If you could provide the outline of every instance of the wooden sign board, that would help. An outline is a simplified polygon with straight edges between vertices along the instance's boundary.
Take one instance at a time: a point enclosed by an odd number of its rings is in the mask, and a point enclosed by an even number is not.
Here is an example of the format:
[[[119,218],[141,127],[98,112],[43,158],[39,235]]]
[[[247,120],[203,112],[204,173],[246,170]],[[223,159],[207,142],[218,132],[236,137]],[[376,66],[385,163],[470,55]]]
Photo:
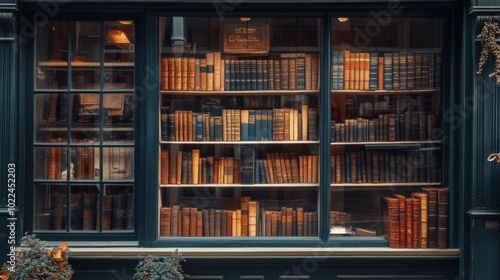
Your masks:
[[[269,25],[265,24],[249,24],[244,23],[240,24],[228,24],[224,26],[224,53],[241,54],[267,54],[269,51]]]

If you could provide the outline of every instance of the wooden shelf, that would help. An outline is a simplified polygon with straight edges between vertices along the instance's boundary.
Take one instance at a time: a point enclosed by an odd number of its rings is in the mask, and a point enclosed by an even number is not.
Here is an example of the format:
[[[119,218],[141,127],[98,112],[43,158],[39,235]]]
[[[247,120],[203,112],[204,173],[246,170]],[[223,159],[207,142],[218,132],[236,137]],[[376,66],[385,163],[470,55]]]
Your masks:
[[[395,183],[338,183],[330,184],[332,190],[338,187],[355,188],[367,188],[388,187],[416,187],[437,186],[441,186],[441,182],[417,182],[401,183],[397,183],[393,182]]]
[[[47,132],[61,132],[66,131],[69,129],[66,127],[42,127],[38,128],[38,131]],[[133,131],[134,129],[132,125],[129,127],[103,127],[103,131],[119,132],[124,131]],[[99,126],[95,126],[97,127],[69,127],[72,132],[93,131],[99,131]]]
[[[283,188],[319,188],[319,183],[284,183],[280,184],[176,184],[160,185],[160,188],[198,188],[203,187],[224,188],[270,188],[274,187]]]
[[[191,145],[213,145],[217,144],[222,145],[220,144],[229,145],[238,145],[261,144],[277,145],[290,144],[319,144],[319,140],[317,141],[160,141],[160,144],[167,144],[184,145],[182,144]]]
[[[413,90],[333,90],[332,89],[331,94],[340,95],[340,94],[345,95],[400,95],[417,94],[421,94],[428,93],[437,94],[441,93],[441,89],[415,89]]]
[[[319,94],[319,90],[261,90],[239,91],[166,91],[162,90],[160,94],[181,95],[204,95],[208,96],[219,95],[242,96],[255,95],[267,95],[271,96],[290,95],[305,94],[312,95]]]
[[[38,65],[40,67],[57,67],[59,68],[68,66],[68,62],[64,61],[45,61],[43,62],[39,62]],[[93,68],[102,66],[100,62],[72,62],[70,63],[72,67],[91,67]],[[134,67],[134,62],[104,62],[104,67]]]
[[[412,145],[433,144],[441,144],[441,140],[428,140],[424,141],[385,141],[363,142],[331,142],[330,145],[333,146],[352,146],[365,145],[384,146],[405,145]]]

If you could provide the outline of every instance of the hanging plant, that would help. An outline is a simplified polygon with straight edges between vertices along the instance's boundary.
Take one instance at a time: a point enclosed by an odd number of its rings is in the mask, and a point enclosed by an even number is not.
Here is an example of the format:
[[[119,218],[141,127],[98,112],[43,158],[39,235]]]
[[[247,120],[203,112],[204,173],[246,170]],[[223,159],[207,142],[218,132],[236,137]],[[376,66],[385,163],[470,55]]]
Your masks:
[[[481,74],[484,70],[484,66],[489,58],[490,54],[494,56],[495,67],[493,72],[489,74],[489,78],[495,76],[497,84],[500,84],[500,45],[497,44],[496,39],[497,34],[500,34],[500,28],[497,22],[493,22],[491,15],[488,21],[484,22],[483,28],[478,36],[477,34],[477,39],[481,39],[481,52],[477,74]]]

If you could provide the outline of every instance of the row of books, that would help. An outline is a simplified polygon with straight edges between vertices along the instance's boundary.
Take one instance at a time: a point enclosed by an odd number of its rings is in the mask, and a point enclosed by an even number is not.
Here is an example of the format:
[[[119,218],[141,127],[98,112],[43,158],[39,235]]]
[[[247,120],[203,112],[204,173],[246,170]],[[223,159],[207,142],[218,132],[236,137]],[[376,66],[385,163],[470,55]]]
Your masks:
[[[296,141],[319,140],[318,129],[318,113],[317,108],[311,108],[306,105],[302,105],[300,109],[283,108],[273,109],[222,109],[222,116],[212,116],[208,113],[195,112],[188,110],[177,110],[171,113],[165,113],[161,115],[162,136],[162,140],[175,141]]]
[[[115,147],[109,148],[105,147],[101,149],[100,147],[79,147],[71,151],[74,156],[69,168],[67,161],[67,151],[66,147],[56,147],[54,146],[38,151],[40,157],[44,159],[40,165],[37,165],[40,170],[35,171],[39,178],[46,178],[50,180],[66,179],[69,175],[69,179],[94,180],[98,180],[101,172],[104,180],[124,180],[133,178],[133,148],[129,147]],[[100,167],[102,159],[102,171]]]
[[[76,193],[71,195],[70,205],[71,225],[71,230],[99,230],[101,223],[101,214],[102,216],[102,230],[129,230],[133,228],[133,194],[120,194],[106,195],[102,196],[102,213],[98,194],[92,193]],[[37,213],[35,216],[35,228],[49,230],[65,230],[67,226],[66,194],[58,193],[52,193],[52,207],[50,212],[44,213]]]
[[[269,59],[233,59],[229,57],[223,60],[221,52],[208,52],[203,58],[187,57],[163,57],[160,62],[161,74],[160,86],[161,90],[176,91],[231,91],[254,90],[318,90],[319,63],[317,54],[295,53],[283,53]]]
[[[405,51],[380,53],[374,52],[332,51],[331,56],[331,86],[333,90],[401,90],[432,89],[441,87],[442,67],[442,56],[440,52],[410,50]]]
[[[402,114],[381,114],[375,119],[358,118],[354,119],[345,119],[344,123],[338,123],[331,119],[331,129],[330,142],[366,142],[389,141],[416,141],[437,140],[436,129],[436,118],[434,114],[421,111],[415,111],[413,112],[406,112]]]
[[[448,248],[448,188],[422,188],[420,192],[413,193],[408,197],[398,194],[393,197],[384,197],[385,204],[383,209],[384,221],[384,231],[389,243],[389,247],[394,248],[438,248],[443,249]]]
[[[426,182],[440,182],[440,169],[438,163],[438,156],[434,153],[419,151],[401,151],[379,150],[359,150],[339,154],[331,155],[330,159],[331,169],[331,183],[403,183]]]
[[[280,152],[268,153],[261,159],[256,158],[256,153],[254,147],[242,147],[240,148],[235,148],[235,156],[226,157],[200,156],[200,149],[193,149],[190,151],[183,151],[171,152],[165,149],[161,150],[161,168],[160,183],[165,185],[168,184],[250,184],[265,183],[269,184],[280,183],[318,183],[318,155],[301,155],[297,156],[293,153]]]
[[[318,236],[318,217],[317,212],[310,212],[306,211],[301,207],[282,207],[278,209],[271,210],[259,207],[259,201],[251,200],[249,196],[241,197],[241,207],[235,210],[221,209],[206,209],[200,210],[194,207],[182,207],[178,205],[160,208],[160,236],[170,237],[171,236],[194,237],[244,237],[267,236]]]

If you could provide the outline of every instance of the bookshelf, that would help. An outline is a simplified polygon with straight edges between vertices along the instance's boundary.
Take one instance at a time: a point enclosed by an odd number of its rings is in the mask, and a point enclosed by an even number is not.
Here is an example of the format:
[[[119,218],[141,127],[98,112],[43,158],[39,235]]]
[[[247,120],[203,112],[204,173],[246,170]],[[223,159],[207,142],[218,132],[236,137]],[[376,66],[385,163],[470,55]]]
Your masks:
[[[161,17],[160,22],[159,74],[160,84],[158,179],[159,196],[158,215],[158,238],[181,237],[279,237],[318,236],[319,198],[319,96],[319,30],[318,19],[266,18],[253,18],[248,22],[243,22],[238,18],[226,18],[223,23],[210,17],[190,18]],[[289,41],[275,39],[290,32],[283,24],[289,21],[294,22],[292,29],[311,28],[315,34],[305,41],[296,38]],[[173,38],[183,38],[179,48]],[[207,30],[208,37],[202,37],[199,30]],[[173,34],[181,25],[184,32]]]
[[[359,34],[370,22],[370,18],[351,18],[342,22],[332,17],[331,30],[330,67],[330,161],[330,236],[335,239],[346,236],[357,237],[385,237],[390,248],[446,248],[447,215],[443,209],[440,234],[437,229],[437,193],[443,193],[443,208],[446,203],[447,187],[442,184],[441,145],[442,52],[442,21],[430,18],[421,18],[417,20],[426,24],[421,25],[409,18],[395,19],[386,26],[380,27],[379,32],[360,41]],[[422,34],[425,25],[434,27],[423,40],[412,40],[412,34]],[[431,197],[432,203],[427,200]]]
[[[37,29],[40,38],[36,42],[34,100],[33,172],[35,203],[34,216],[34,231],[43,231],[47,233],[74,232],[100,235],[119,232],[129,234],[134,232],[134,152],[135,148],[134,83],[135,64],[134,59],[134,24],[123,24],[117,21],[54,21]],[[122,34],[128,41],[112,41],[109,34]]]

